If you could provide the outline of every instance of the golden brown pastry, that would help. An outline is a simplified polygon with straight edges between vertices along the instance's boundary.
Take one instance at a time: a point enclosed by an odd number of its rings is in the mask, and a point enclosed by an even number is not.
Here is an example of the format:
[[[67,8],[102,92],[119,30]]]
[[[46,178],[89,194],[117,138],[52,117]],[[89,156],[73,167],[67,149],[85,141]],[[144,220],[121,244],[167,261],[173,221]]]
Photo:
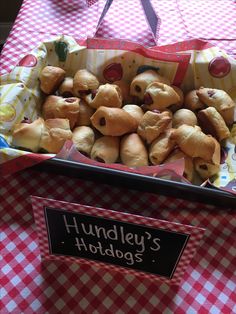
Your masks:
[[[128,133],[136,131],[138,124],[137,126],[137,121],[128,113],[122,109],[118,108],[112,108],[101,106],[96,111],[91,118],[91,122],[94,127],[101,133],[104,135],[116,136],[120,136],[125,134]]]
[[[185,165],[183,176],[191,183],[194,177],[194,168],[193,159],[184,153],[178,148],[176,148],[171,152],[165,160],[164,163],[174,162],[175,161],[183,158],[184,159]]]
[[[221,115],[225,121],[226,125],[230,125],[234,122],[234,118],[235,104],[231,97],[224,91],[223,90],[208,88],[201,87],[200,89],[196,91],[197,95],[201,101],[205,103],[208,106],[215,107],[215,108]]]
[[[74,143],[77,150],[86,156],[88,156],[89,158],[95,139],[95,137],[93,129],[87,126],[79,126],[75,128],[74,127],[72,138],[73,143]]]
[[[171,86],[179,96],[180,100],[174,104],[171,105],[167,108],[170,110],[174,113],[175,112],[178,110],[183,107],[184,99],[184,95],[183,91],[178,87],[173,85]]]
[[[53,153],[57,154],[62,148],[67,139],[68,140],[72,139],[72,133],[70,129],[69,119],[63,119],[57,118],[55,119],[49,119],[44,122],[44,126],[42,131],[42,135],[40,140],[39,147],[49,153]]]
[[[149,84],[146,89],[144,96],[144,103],[146,107],[150,110],[156,109],[161,111],[166,110],[169,106],[174,104],[180,101],[180,97],[179,96],[172,87],[166,84],[155,82],[153,83]]]
[[[131,83],[130,88],[130,93],[132,96],[136,96],[138,99],[143,100],[144,96],[144,94],[148,85],[154,82],[160,82],[165,84],[170,85],[170,83],[169,79],[158,74],[156,71],[152,70],[148,70],[146,71],[141,73],[135,76]]]
[[[78,118],[79,111],[80,105],[80,101],[78,97],[64,98],[63,98],[59,96],[51,95],[46,98],[46,99],[42,106],[42,115],[45,120],[49,119],[58,118],[64,118],[69,119],[71,129],[73,129]]]
[[[132,96],[130,94],[130,86],[127,82],[121,81],[114,81],[116,82],[112,83],[116,85],[120,88],[122,96],[123,102],[123,104],[132,103]]]
[[[171,128],[160,135],[157,139],[153,141],[149,149],[149,158],[152,164],[154,165],[158,165],[162,163],[167,157],[174,148],[175,146],[175,141],[171,138],[172,130]]]
[[[205,109],[198,112],[198,117],[199,123],[204,133],[209,134],[210,134],[214,137],[220,141],[229,137],[230,136],[230,132],[224,120],[218,111],[213,107],[209,107]]]
[[[92,91],[97,89],[99,85],[99,82],[95,75],[85,69],[81,69],[77,71],[73,79],[73,91],[74,95],[79,97],[83,97],[90,93]]]
[[[175,128],[171,135],[172,140],[174,140],[181,150],[186,154],[191,157],[199,157],[209,162],[212,158],[215,150],[215,146],[214,139],[212,136],[204,134],[198,126],[181,125],[176,130]]]
[[[206,106],[199,98],[196,92],[196,90],[191,90],[185,95],[184,100],[184,106],[185,108],[195,112],[199,110],[204,109]]]
[[[42,130],[44,126],[44,120],[41,118],[39,118],[32,122],[33,123],[28,123],[22,122],[14,126],[14,128],[12,134],[12,145],[16,147],[32,151],[33,152],[38,152],[39,148],[40,139],[41,139]]]
[[[73,78],[71,77],[66,77],[59,87],[58,91],[60,96],[65,97],[65,98],[72,97],[74,96],[73,89]]]
[[[144,114],[144,113],[141,107],[133,104],[128,104],[124,106],[123,105],[122,109],[129,113],[129,114],[135,118],[138,124],[140,123]]]
[[[172,115],[170,111],[164,111],[161,113],[154,112],[150,111],[147,111],[143,116],[143,117],[138,127],[137,132],[141,137],[141,138],[149,144],[154,140],[163,132],[169,127],[170,128],[171,127]]]
[[[91,123],[90,119],[94,113],[95,111],[96,110],[92,108],[83,100],[80,101],[79,113],[77,117],[76,126],[87,126],[91,125]]]
[[[96,140],[92,148],[91,153],[91,158],[94,160],[104,163],[115,163],[117,160],[119,156],[119,145],[120,141],[119,137],[109,136],[102,136]]]
[[[194,164],[196,171],[202,179],[206,180],[207,179],[215,175],[219,172],[220,168],[220,159],[221,155],[220,150],[221,152],[220,145],[217,140],[214,139],[215,145],[215,150],[211,162],[208,162],[200,158],[195,158],[194,160]]]
[[[62,81],[64,80],[66,72],[62,69],[58,67],[51,66],[48,66],[44,67],[39,76],[40,84],[40,88],[44,93],[49,95],[50,94],[54,93],[58,88]]]
[[[123,164],[129,167],[133,167],[148,166],[148,153],[144,144],[142,140],[139,135],[135,133],[131,133],[131,134],[126,135],[122,138],[120,148],[120,157]]]
[[[195,113],[188,109],[183,108],[176,111],[173,116],[173,128],[178,128],[179,126],[184,124],[194,126],[198,124],[197,118],[195,114]]]
[[[95,109],[99,108],[100,106],[121,108],[122,104],[122,96],[120,88],[116,85],[106,83],[108,84],[100,85],[98,89],[90,94],[86,95],[85,100],[88,104],[91,107]]]

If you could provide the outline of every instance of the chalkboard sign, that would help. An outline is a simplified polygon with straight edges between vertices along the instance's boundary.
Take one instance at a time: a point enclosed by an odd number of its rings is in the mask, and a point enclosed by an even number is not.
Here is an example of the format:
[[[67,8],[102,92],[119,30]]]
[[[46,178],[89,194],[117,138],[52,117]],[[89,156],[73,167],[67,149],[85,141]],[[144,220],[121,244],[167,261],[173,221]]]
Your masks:
[[[97,216],[93,216],[82,213],[64,210],[57,208],[44,207],[45,216],[48,233],[48,237],[50,254],[56,255],[71,256],[115,265],[161,276],[171,279],[187,243],[190,235],[183,233],[132,223]]]

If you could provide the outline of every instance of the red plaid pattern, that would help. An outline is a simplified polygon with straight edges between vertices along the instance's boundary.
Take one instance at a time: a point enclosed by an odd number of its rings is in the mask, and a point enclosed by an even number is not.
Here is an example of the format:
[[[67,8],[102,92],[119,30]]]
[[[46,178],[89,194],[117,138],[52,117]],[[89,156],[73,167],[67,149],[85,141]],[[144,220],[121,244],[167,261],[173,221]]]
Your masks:
[[[235,210],[224,210],[208,205],[193,203],[174,198],[122,189],[66,177],[26,170],[0,179],[1,253],[1,279],[0,292],[2,304],[2,313],[24,314],[93,313],[158,313],[236,313],[236,277],[235,273],[236,257],[235,243],[236,219]],[[86,265],[68,264],[57,261],[41,262],[30,200],[30,195],[34,195],[66,201],[107,208],[117,211],[125,210],[130,213],[171,221],[194,225],[206,228],[206,233],[196,254],[190,264],[179,288],[162,283],[158,285],[150,280],[140,280],[136,276],[109,272]],[[34,0],[24,0],[20,13],[2,52],[0,74],[9,72],[24,55],[41,42],[61,33],[81,39],[94,34],[99,16],[106,0],[100,0],[89,8],[84,1],[72,0],[68,1]],[[152,0],[152,4],[162,21],[159,36],[159,46],[196,37],[203,38],[225,50],[229,55],[236,56],[235,6],[234,0],[178,0],[174,1],[164,0]],[[119,37],[136,41],[147,46],[155,45],[142,13],[139,1],[114,0],[112,5],[99,30],[99,36],[107,38]]]

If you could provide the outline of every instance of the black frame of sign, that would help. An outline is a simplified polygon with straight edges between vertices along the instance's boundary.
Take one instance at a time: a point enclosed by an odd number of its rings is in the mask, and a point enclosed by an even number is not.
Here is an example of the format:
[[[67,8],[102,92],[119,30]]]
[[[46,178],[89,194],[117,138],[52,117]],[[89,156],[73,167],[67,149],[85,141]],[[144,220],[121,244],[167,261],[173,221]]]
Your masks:
[[[154,177],[131,173],[123,171],[90,165],[82,163],[65,160],[57,158],[51,158],[31,168],[38,171],[51,172],[59,175],[63,175],[89,181],[93,181],[118,187],[152,193],[169,197],[182,199],[194,202],[202,203],[216,206],[217,208],[221,207],[225,209],[236,209],[236,196],[230,193],[209,186],[203,187],[161,179]]]

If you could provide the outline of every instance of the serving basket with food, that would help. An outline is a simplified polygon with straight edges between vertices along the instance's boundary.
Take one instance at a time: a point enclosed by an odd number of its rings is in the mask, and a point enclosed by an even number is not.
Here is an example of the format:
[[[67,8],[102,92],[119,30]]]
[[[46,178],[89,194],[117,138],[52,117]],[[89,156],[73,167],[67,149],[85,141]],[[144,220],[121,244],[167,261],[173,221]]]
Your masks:
[[[145,48],[134,43],[99,39],[91,39],[79,45],[73,38],[61,36],[38,46],[33,52],[22,59],[12,72],[1,77],[1,92],[0,133],[3,144],[1,150],[2,173],[12,161],[18,159],[19,169],[44,161],[39,166],[45,165],[49,168],[56,165],[64,170],[76,174],[86,171],[101,178],[101,174],[113,181],[122,178],[134,183],[133,188],[137,187],[158,192],[170,193],[169,187],[177,190],[181,198],[183,192],[192,191],[195,196],[205,198],[210,195],[218,201],[222,196],[233,202],[236,189],[235,176],[236,171],[235,158],[235,131],[234,118],[235,110],[236,62],[216,47],[205,45],[204,49],[196,50],[188,42],[181,52],[166,52]],[[23,161],[29,159],[30,155],[31,163]],[[212,188],[206,186],[210,184]]]

